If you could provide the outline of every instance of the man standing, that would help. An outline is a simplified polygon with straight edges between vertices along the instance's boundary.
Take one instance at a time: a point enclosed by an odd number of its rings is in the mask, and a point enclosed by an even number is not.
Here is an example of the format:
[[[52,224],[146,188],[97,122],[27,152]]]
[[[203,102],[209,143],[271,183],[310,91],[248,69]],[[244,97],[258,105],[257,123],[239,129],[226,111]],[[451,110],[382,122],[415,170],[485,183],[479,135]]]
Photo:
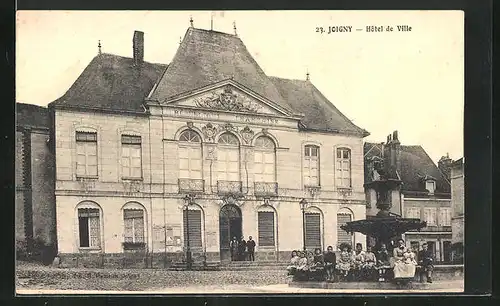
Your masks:
[[[249,236],[249,240],[247,242],[248,257],[250,261],[254,261],[255,259],[254,255],[255,247],[256,245],[254,240],[252,240],[252,236]]]
[[[231,259],[232,261],[236,261],[237,260],[238,250],[238,242],[236,238],[237,237],[233,237],[233,238],[230,242],[230,247]]]
[[[423,275],[426,274],[428,283],[432,283],[432,275],[434,258],[432,250],[429,250],[428,247],[427,243],[422,244],[422,249],[418,254],[418,259],[420,267],[420,281],[423,282]]]
[[[245,241],[243,236],[242,236],[238,246],[239,248],[239,259],[240,261],[244,261],[246,256],[245,257],[246,245],[246,241]]]

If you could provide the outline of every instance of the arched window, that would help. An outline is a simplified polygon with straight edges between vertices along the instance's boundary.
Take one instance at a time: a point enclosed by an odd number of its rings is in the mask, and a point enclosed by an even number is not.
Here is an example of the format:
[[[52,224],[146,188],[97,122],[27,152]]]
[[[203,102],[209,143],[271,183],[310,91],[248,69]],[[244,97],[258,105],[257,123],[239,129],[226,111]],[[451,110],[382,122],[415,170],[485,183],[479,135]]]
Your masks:
[[[318,207],[309,207],[305,212],[305,245],[307,249],[312,250],[316,248],[322,249],[321,243],[322,239],[321,232],[322,222],[321,218],[322,214]]]
[[[303,172],[304,186],[320,186],[320,147],[313,145],[306,145],[304,148]]]
[[[270,206],[263,206],[258,209],[257,215],[258,213],[258,237],[257,242],[259,247],[271,247],[275,246],[275,226],[276,222],[275,213],[274,209]]]
[[[203,211],[197,204],[193,204],[189,205],[189,209],[184,208],[183,213],[183,222],[184,244],[187,248],[189,240],[189,248],[202,248],[203,240],[202,228],[203,220]]]
[[[124,230],[124,249],[145,248],[146,238],[145,230],[146,228],[146,215],[144,207],[140,204],[131,202],[126,204],[123,208]]]
[[[180,134],[179,139],[179,178],[184,179],[202,179],[202,159],[201,138],[198,133],[192,130],[185,130]]]
[[[254,160],[254,182],[276,182],[275,169],[275,162],[276,158],[275,149],[275,144],[269,137],[261,136],[256,139],[255,143]]]
[[[337,216],[337,246],[341,246],[339,244],[346,243],[354,247],[354,238],[353,234],[347,232],[340,228],[341,226],[346,224],[348,222],[353,221],[353,216],[351,211],[345,208],[343,208],[338,211]]]
[[[77,206],[78,219],[79,239],[79,248],[88,248],[101,249],[101,211],[100,207],[96,203],[88,201],[84,201]]]
[[[218,142],[217,163],[218,181],[240,181],[239,168],[239,141],[237,137],[230,133],[225,133],[220,136]]]
[[[336,153],[336,186],[342,188],[351,188],[351,150],[347,148],[337,148]]]

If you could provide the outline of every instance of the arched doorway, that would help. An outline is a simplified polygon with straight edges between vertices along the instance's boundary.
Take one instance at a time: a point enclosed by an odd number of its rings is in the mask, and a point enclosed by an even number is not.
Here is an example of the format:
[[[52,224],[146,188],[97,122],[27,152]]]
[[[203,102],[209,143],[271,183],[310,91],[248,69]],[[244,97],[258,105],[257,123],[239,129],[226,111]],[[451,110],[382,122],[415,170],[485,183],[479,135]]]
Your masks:
[[[242,235],[242,217],[241,210],[235,205],[231,204],[227,204],[222,207],[220,211],[219,223],[220,241],[220,251],[221,261],[231,260],[230,249],[230,242],[233,237],[235,237],[239,240]]]

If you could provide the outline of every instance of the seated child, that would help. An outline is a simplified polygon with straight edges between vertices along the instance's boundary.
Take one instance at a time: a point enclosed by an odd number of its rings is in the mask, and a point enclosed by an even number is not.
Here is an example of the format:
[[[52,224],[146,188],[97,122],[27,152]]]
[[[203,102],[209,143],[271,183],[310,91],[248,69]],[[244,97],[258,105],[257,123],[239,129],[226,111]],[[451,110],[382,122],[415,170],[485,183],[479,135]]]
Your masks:
[[[324,259],[326,274],[327,281],[334,281],[334,274],[336,262],[336,255],[333,251],[333,247],[331,246],[327,246],[327,251],[324,255]]]
[[[367,251],[365,254],[365,268],[372,269],[376,264],[376,260],[377,260],[375,255],[372,251],[372,247],[370,246],[367,247]]]
[[[299,264],[300,257],[298,256],[297,251],[293,250],[291,256],[290,265],[287,267],[288,275],[293,275],[297,269],[297,268]]]
[[[344,245],[344,246],[341,247],[340,259],[339,257],[336,267],[338,271],[339,270],[344,277],[346,277],[351,269],[352,265],[352,255],[349,251],[348,247]]]
[[[379,273],[379,281],[382,281],[381,282],[385,281],[385,274],[387,269],[391,268],[390,260],[390,256],[388,252],[385,244],[381,244],[380,249],[377,253],[377,266]]]

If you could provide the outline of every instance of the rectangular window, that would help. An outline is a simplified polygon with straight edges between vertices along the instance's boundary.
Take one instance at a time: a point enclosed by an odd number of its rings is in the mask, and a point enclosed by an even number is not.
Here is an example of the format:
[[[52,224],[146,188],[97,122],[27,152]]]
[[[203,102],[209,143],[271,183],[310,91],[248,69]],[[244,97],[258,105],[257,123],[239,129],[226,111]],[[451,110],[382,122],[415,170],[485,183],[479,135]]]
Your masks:
[[[431,181],[426,181],[426,188],[430,194],[433,194],[435,190],[435,181],[429,180]]]
[[[93,132],[76,132],[76,149],[77,159],[76,168],[77,176],[97,176],[97,137],[97,133]]]
[[[275,246],[274,227],[274,212],[258,212],[258,240],[259,246]]]
[[[351,188],[351,153],[349,149],[345,148],[338,148],[336,156],[336,186],[342,188]]]
[[[222,147],[218,149],[217,155],[218,180],[223,181],[239,181],[239,149],[229,148],[222,148]]]
[[[304,186],[320,186],[319,176],[320,178],[319,157],[319,147],[315,146],[305,146],[304,159],[303,173],[304,177]]]
[[[141,148],[141,137],[139,136],[122,135],[121,139],[122,147],[122,177],[129,178],[142,178],[142,164],[141,155],[142,157]]]
[[[179,174],[179,178],[190,179],[202,179],[202,157],[201,148],[198,142],[194,145],[189,144],[187,145],[179,145],[179,168],[180,172]]]
[[[275,182],[275,174],[274,176],[275,168],[275,155],[274,151],[271,152],[255,150],[254,155],[254,178],[255,182]]]
[[[424,222],[425,220],[427,222],[427,226],[436,226],[437,224],[437,212],[436,208],[424,208]]]
[[[413,218],[420,219],[420,208],[416,207],[407,207],[406,210],[406,217],[409,218]]]
[[[201,248],[202,246],[201,218],[201,210],[187,210],[189,211],[183,210],[184,222],[184,237],[185,245],[187,248],[188,238],[189,235],[189,248]]]
[[[79,229],[80,247],[85,247],[100,248],[101,244],[100,229],[100,214],[99,209],[78,209]]]
[[[145,242],[144,235],[144,210],[139,210],[125,209],[124,212],[124,227],[125,225],[124,234],[124,242],[140,243]]]
[[[306,248],[310,250],[317,248],[321,249],[321,245],[320,214],[318,213],[305,213],[305,240]]]
[[[440,225],[443,226],[451,226],[451,209],[449,208],[440,208]]]

